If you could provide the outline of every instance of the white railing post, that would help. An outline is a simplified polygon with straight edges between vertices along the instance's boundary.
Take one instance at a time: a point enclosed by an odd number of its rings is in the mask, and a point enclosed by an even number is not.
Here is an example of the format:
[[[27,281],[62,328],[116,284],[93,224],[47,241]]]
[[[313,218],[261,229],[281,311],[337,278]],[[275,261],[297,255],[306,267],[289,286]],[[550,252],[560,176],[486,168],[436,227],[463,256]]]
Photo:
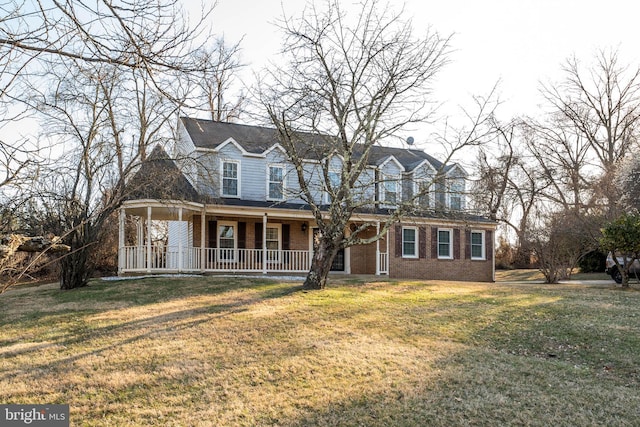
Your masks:
[[[123,269],[125,265],[126,257],[126,251],[124,250],[125,242],[125,237],[126,215],[125,208],[121,206],[119,213],[119,227],[118,250],[118,275],[121,275]]]
[[[183,229],[183,210],[181,205],[178,210],[178,218],[180,234],[178,241],[178,272],[182,272],[183,268],[183,237],[182,233]]]
[[[262,254],[263,274],[266,275],[267,273],[267,247],[266,243],[267,229],[267,221],[268,217],[266,212],[263,217],[262,241]]]
[[[375,275],[380,275],[381,273],[380,250],[380,240],[379,238],[376,242],[376,270]],[[380,221],[376,222],[376,235],[379,236],[380,230]]]
[[[151,238],[152,226],[151,221],[152,211],[152,207],[148,205],[147,210],[147,272],[151,272],[152,264],[152,243]]]
[[[206,257],[207,255],[205,251],[206,225],[206,205],[204,205],[201,216],[201,230],[200,237],[201,243],[200,241],[201,252],[200,256],[201,268],[201,272],[205,273],[204,272],[206,267]]]

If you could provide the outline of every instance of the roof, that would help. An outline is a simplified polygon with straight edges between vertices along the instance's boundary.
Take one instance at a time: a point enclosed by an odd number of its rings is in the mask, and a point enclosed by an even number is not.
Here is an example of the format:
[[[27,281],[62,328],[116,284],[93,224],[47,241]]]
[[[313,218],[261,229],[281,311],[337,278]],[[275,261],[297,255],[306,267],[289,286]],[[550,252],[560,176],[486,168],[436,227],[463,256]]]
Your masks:
[[[246,152],[254,154],[263,154],[275,145],[281,143],[276,129],[272,128],[223,122],[201,119],[181,117],[181,121],[196,148],[215,149],[231,139],[241,146]],[[444,164],[422,150],[374,145],[370,152],[368,162],[370,166],[380,166],[391,157],[395,158],[407,171],[411,171],[426,161],[436,170],[442,169]],[[298,133],[296,138],[300,141],[297,147],[302,156],[311,160],[318,160],[329,153],[331,137],[322,135],[307,133]],[[454,165],[449,165],[443,168],[447,171]]]
[[[201,196],[179,169],[173,160],[169,158],[166,152],[160,145],[156,145],[148,157],[142,163],[139,169],[131,180],[127,184],[126,199],[130,200],[141,199],[176,200],[182,200],[198,202],[203,201]]]
[[[426,209],[413,211],[409,216],[416,218],[436,219],[447,220],[458,220],[477,223],[496,223],[494,221],[482,216],[466,212],[456,212],[445,210]],[[258,208],[281,209],[291,210],[310,211],[310,207],[308,204],[283,202],[248,200],[244,200],[232,198],[222,198],[216,201],[225,206],[251,207]],[[394,210],[390,208],[375,207],[377,208],[364,208],[356,209],[355,213],[360,213],[380,215],[388,215]],[[322,205],[321,210],[327,210],[330,206]]]

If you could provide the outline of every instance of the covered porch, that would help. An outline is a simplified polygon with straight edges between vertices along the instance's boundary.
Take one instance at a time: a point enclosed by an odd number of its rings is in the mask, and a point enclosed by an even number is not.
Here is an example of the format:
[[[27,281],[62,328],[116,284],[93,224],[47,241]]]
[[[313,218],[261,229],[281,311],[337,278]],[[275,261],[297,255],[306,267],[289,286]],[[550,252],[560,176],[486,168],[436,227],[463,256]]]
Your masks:
[[[125,202],[119,211],[119,235],[118,268],[119,274],[188,273],[306,273],[310,270],[315,223],[309,211],[299,209],[271,208],[206,204],[180,201],[171,202],[154,200],[134,200]],[[345,274],[388,274],[388,241],[384,239],[368,245],[347,248],[336,257],[332,271]],[[379,231],[372,227],[371,234]]]

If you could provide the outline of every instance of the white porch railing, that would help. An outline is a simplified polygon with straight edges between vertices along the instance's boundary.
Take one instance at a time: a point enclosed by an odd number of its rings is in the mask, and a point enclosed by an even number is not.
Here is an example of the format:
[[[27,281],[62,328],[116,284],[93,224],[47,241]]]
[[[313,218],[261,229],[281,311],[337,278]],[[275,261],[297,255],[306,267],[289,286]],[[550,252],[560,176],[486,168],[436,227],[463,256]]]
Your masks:
[[[125,246],[120,249],[119,260],[121,272],[160,272],[164,271],[195,272],[248,272],[305,273],[309,271],[311,260],[311,252],[304,250],[267,250],[266,257],[267,257],[266,268],[263,268],[263,249],[257,249],[183,248],[181,257],[179,250],[162,246],[151,246],[151,257],[148,257],[148,246]],[[379,253],[379,274],[388,274],[388,253]]]
[[[379,274],[388,274],[388,253],[379,253]]]
[[[196,271],[219,272],[288,272],[303,273],[308,271],[310,267],[310,252],[303,250],[266,250],[266,268],[263,268],[263,249],[231,249],[209,248],[183,248],[181,257],[178,250],[160,246],[151,246],[151,256],[148,257],[148,247],[126,246],[121,248],[119,255],[121,272],[163,271]]]

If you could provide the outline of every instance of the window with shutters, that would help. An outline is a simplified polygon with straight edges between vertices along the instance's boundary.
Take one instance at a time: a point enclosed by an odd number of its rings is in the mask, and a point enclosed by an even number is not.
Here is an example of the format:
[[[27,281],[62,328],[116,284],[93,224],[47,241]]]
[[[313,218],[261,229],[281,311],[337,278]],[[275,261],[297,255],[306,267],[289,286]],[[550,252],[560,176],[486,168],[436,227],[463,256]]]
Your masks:
[[[418,258],[418,233],[416,227],[402,227],[402,256],[405,258]]]
[[[236,261],[237,240],[237,222],[224,222],[220,221],[217,223],[218,231],[217,237],[218,251],[219,255],[218,259],[232,262]]]
[[[280,261],[280,253],[282,246],[282,241],[281,224],[268,224],[266,230],[266,241],[265,246],[267,250],[267,261],[275,263]]]
[[[485,231],[471,231],[470,236],[471,260],[483,260],[486,258],[485,251]]]
[[[439,259],[453,259],[453,251],[452,236],[453,234],[451,229],[443,229],[439,228],[437,232],[437,254]]]

